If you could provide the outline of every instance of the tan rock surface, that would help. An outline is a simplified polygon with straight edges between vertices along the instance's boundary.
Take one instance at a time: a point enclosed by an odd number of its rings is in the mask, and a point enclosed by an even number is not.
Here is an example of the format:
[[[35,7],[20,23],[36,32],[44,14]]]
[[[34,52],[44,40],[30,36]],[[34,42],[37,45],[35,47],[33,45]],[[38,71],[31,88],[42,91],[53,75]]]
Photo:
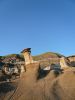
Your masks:
[[[49,72],[46,77],[45,77],[41,79],[37,79],[37,78],[39,74],[38,71],[39,73],[38,69],[39,71],[39,65],[37,64],[32,64],[27,66],[27,69],[26,73],[24,73],[18,81],[16,81],[14,85],[17,87],[11,91],[6,93],[4,96],[0,94],[0,96],[2,99],[3,100],[75,100],[75,68],[69,68],[65,71],[63,72],[65,73],[61,74],[57,77],[55,76],[54,71]]]

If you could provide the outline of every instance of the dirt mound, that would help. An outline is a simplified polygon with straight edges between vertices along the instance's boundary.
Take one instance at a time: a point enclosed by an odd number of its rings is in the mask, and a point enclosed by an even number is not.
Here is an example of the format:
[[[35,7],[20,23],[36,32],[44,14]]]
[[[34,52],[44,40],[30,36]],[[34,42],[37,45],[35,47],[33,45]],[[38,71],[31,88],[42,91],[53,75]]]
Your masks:
[[[75,100],[75,91],[74,93],[75,89],[75,68],[69,68],[64,71],[64,73],[60,74],[59,72],[58,77],[55,72],[56,71],[51,71],[47,73],[49,74],[45,74],[47,75],[43,77],[38,79],[39,73],[40,75],[39,71],[40,67],[39,69],[39,64],[32,64],[27,66],[27,70],[15,84],[16,84],[15,87],[16,86],[14,90],[13,88],[11,92],[11,89],[9,93],[9,91],[5,93],[4,94],[3,98],[1,99],[4,100]],[[1,98],[3,94],[1,95],[1,92],[0,94]],[[11,85],[14,86],[13,84]]]

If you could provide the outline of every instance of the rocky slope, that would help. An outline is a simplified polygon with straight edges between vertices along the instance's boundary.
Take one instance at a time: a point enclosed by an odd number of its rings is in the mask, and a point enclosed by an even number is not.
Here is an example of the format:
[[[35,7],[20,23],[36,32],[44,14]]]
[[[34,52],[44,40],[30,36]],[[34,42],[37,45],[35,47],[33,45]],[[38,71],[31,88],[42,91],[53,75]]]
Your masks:
[[[32,64],[27,66],[27,71],[23,74],[22,75],[19,79],[15,81],[10,84],[11,83],[4,83],[3,86],[4,87],[6,88],[2,88],[2,84],[0,82],[0,96],[1,100],[75,100],[75,91],[74,93],[75,89],[75,68],[69,68],[64,70],[63,73],[59,73],[58,76],[56,75],[54,71],[50,71],[47,75],[43,77],[38,79],[39,73],[40,75],[39,70],[39,65],[38,63],[36,64]]]

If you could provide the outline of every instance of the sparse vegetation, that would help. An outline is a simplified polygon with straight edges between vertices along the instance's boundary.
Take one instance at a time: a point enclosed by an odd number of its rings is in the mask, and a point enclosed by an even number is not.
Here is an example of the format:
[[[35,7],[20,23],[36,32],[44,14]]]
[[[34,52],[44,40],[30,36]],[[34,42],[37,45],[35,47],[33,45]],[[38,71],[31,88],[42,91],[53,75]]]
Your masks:
[[[36,61],[45,59],[52,58],[59,58],[63,56],[63,55],[56,53],[50,52],[46,52],[48,53],[44,53],[36,56],[33,56],[33,59]]]

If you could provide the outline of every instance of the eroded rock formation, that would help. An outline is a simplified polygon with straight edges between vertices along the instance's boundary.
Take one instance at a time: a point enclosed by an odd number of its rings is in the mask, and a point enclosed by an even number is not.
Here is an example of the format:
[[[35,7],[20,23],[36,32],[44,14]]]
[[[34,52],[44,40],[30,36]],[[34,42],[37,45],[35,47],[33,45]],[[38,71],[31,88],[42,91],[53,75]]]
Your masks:
[[[25,49],[21,52],[24,56],[26,66],[28,64],[29,64],[33,63],[33,59],[31,55],[31,48],[26,48],[28,49]]]

